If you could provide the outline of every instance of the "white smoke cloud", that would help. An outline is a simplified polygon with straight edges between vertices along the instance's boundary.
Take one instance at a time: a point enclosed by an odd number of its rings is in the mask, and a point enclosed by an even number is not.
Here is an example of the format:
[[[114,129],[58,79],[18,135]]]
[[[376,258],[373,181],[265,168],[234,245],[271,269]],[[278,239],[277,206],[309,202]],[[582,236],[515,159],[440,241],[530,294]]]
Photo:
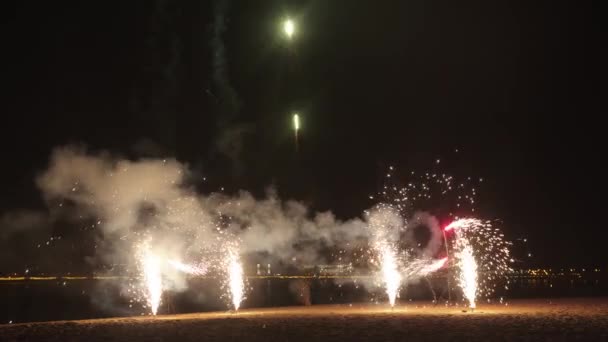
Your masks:
[[[94,222],[98,240],[96,254],[100,263],[125,264],[130,272],[137,272],[136,248],[145,239],[149,242],[152,253],[167,261],[162,270],[168,289],[184,290],[186,286],[186,274],[171,267],[168,260],[207,263],[210,267],[225,255],[226,242],[237,241],[242,255],[264,255],[265,261],[273,261],[298,267],[332,262],[332,253],[341,250],[353,250],[378,239],[396,243],[405,236],[409,227],[418,224],[425,224],[431,230],[431,238],[422,255],[430,263],[441,245],[441,234],[436,218],[426,213],[416,213],[410,221],[402,217],[400,212],[389,205],[380,205],[367,212],[364,219],[339,220],[330,212],[313,213],[301,202],[280,200],[273,189],[269,189],[263,198],[257,198],[245,190],[233,195],[220,193],[198,194],[189,183],[189,172],[187,166],[172,159],[149,159],[129,160],[106,153],[89,153],[82,147],[67,146],[54,150],[49,167],[35,180],[50,208],[59,203],[69,203],[70,210]],[[9,219],[24,227],[32,227],[48,219],[48,215],[30,214]],[[339,259],[341,263],[352,262],[347,253]],[[0,223],[8,219],[4,216]]]
[[[266,253],[276,260],[295,263],[299,265],[325,262],[328,253],[321,253],[323,248],[343,249],[353,241],[368,238],[367,223],[360,219],[355,219],[344,222],[337,220],[331,212],[311,213],[303,204],[296,201],[280,201],[275,191],[269,190],[264,198],[258,199],[244,190],[235,195],[218,194],[202,195],[192,190],[186,180],[189,173],[186,166],[174,160],[143,159],[134,161],[114,157],[106,153],[90,154],[83,148],[69,146],[54,150],[48,169],[37,178],[37,183],[48,203],[70,202],[80,214],[91,218],[98,223],[97,227],[102,234],[104,248],[99,249],[101,259],[119,263],[133,264],[132,244],[145,237],[151,237],[154,250],[166,257],[179,260],[197,254],[221,253],[221,239],[238,239],[241,253]],[[180,278],[175,283],[183,283]]]
[[[408,232],[413,232],[412,228],[418,226],[422,226],[428,229],[429,234],[429,238],[425,245],[421,246],[421,253],[423,258],[431,258],[436,256],[443,243],[443,237],[439,222],[436,217],[426,212],[416,212],[413,217],[408,221]],[[407,240],[414,240],[413,236],[407,236]]]

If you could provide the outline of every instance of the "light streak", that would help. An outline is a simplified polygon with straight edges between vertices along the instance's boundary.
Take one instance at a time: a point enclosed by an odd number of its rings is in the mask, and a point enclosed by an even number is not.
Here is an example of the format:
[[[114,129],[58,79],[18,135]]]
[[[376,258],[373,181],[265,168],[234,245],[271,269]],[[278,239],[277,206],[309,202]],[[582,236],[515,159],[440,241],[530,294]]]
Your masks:
[[[293,116],[294,135],[296,150],[297,152],[299,148],[299,140],[300,120],[299,115],[298,113],[294,113]]]
[[[293,115],[293,120],[294,130],[297,131],[300,129],[300,122],[299,115],[300,114],[296,113],[294,114]]]
[[[420,276],[425,276],[431,273],[435,272],[443,267],[446,263],[448,259],[449,258],[445,257],[444,258],[427,262],[418,269],[416,270],[415,274],[411,274],[413,275]]]
[[[167,263],[176,269],[182,272],[190,275],[201,276],[207,274],[208,270],[209,269],[205,266],[207,265],[198,265],[186,264],[176,260],[168,260]]]

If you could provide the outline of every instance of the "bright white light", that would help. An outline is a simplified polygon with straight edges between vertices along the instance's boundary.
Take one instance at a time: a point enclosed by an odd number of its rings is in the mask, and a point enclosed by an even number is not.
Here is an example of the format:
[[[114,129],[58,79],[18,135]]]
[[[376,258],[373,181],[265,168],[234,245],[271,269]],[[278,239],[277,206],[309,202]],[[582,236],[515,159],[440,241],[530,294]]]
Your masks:
[[[472,248],[468,244],[458,253],[457,257],[459,260],[460,271],[459,282],[465,297],[468,300],[470,307],[474,309],[476,305],[475,301],[477,292],[477,263],[473,255]]]
[[[299,116],[297,113],[293,115],[293,120],[294,128],[297,132],[300,128],[300,123]]]
[[[230,250],[228,257],[228,277],[229,275],[228,283],[232,301],[235,310],[238,310],[243,299],[245,290],[244,277],[243,269],[238,255],[235,250]]]
[[[295,31],[295,27],[294,22],[290,19],[286,19],[283,25],[283,29],[288,39],[291,39]]]
[[[396,298],[398,294],[402,278],[399,272],[395,255],[394,250],[387,245],[388,244],[383,244],[380,248],[381,251],[380,258],[383,278],[390,305],[392,308],[395,304]]]
[[[141,260],[145,285],[147,289],[146,298],[153,315],[156,315],[160,303],[163,290],[159,258],[147,249],[143,251]]]

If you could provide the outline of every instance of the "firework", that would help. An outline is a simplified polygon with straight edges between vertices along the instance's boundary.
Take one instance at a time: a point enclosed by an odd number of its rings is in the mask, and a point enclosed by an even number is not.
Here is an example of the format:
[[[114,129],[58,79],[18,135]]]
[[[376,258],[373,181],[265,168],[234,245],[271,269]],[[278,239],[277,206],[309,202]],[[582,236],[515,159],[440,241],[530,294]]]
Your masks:
[[[240,308],[241,303],[244,299],[245,286],[245,282],[243,268],[238,254],[236,249],[230,249],[228,253],[227,267],[228,279],[228,288],[230,292],[230,296],[234,310],[236,311]]]
[[[475,302],[477,293],[477,263],[473,255],[472,249],[470,245],[466,244],[460,251],[456,253],[456,258],[457,258],[460,271],[459,274],[459,284],[462,289],[465,298],[468,300],[470,308],[474,309],[476,306]]]
[[[426,246],[417,245],[403,252],[405,256],[399,265],[404,265],[402,274],[407,278],[423,276],[433,272],[447,264],[448,259],[442,259],[435,264],[427,258],[435,256],[443,242],[445,248],[445,256],[450,258],[450,266],[454,266],[455,272],[448,272],[448,294],[451,299],[450,276],[456,277],[456,283],[462,287],[466,298],[473,298],[473,304],[476,297],[487,297],[493,294],[497,285],[502,282],[508,283],[506,275],[511,269],[510,265],[512,261],[509,250],[511,243],[505,239],[500,229],[493,226],[491,222],[473,218],[458,219],[455,214],[475,215],[477,188],[484,181],[480,178],[468,177],[460,178],[438,171],[436,165],[433,171],[408,173],[404,182],[399,181],[394,168],[390,166],[386,176],[384,186],[377,195],[385,203],[405,218],[413,217],[414,220],[406,221],[405,228],[412,225],[421,211],[427,210],[443,216],[453,217],[456,219],[442,230],[442,234],[431,235],[431,239]],[[425,258],[419,259],[414,257],[423,253]]]
[[[486,297],[492,294],[498,282],[506,279],[506,274],[511,271],[510,263],[511,261],[509,248],[511,243],[505,240],[503,234],[489,222],[473,218],[462,218],[450,223],[444,230],[448,232],[453,232],[452,244],[457,272],[457,279],[465,297],[473,308],[476,296],[482,296]]]
[[[382,244],[376,248],[378,248],[380,252],[380,260],[383,279],[384,284],[391,307],[395,305],[396,297],[397,299],[402,277],[398,268],[396,255],[394,248],[386,244]]]
[[[480,186],[481,180],[470,177],[461,178],[442,172],[436,167],[432,170],[421,172],[410,171],[404,179],[400,181],[401,177],[395,177],[397,170],[391,166],[385,176],[385,183],[377,195],[383,202],[390,203],[399,210],[404,217],[411,217],[415,211],[431,210],[453,217],[455,212],[474,214],[477,194],[477,187]]]
[[[283,23],[283,30],[285,34],[288,39],[291,39],[295,31],[295,25],[292,19],[286,19]]]
[[[369,223],[374,239],[373,248],[377,256],[377,262],[380,267],[382,283],[386,291],[390,305],[393,307],[398,296],[402,278],[399,265],[400,265],[396,245],[389,241],[394,240],[394,233],[402,228],[403,224],[402,220],[397,211],[391,205],[380,205],[370,216]]]
[[[472,218],[461,218],[463,219],[458,219],[452,222],[447,226],[445,227],[444,231],[447,232],[454,230],[459,230],[463,229],[468,230],[473,229],[482,228],[486,225],[485,224],[484,222],[478,219]]]
[[[298,139],[300,127],[300,120],[298,112],[292,115],[294,116],[293,117],[294,135],[296,150],[298,149],[299,141],[298,143],[299,137]]]
[[[162,283],[160,258],[151,252],[149,244],[149,240],[145,240],[138,248],[138,257],[139,267],[142,274],[144,298],[146,299],[148,307],[150,308],[153,315],[156,315],[161,299],[163,288]]]
[[[414,260],[410,262],[406,268],[405,273],[408,277],[423,277],[435,272],[443,267],[446,263],[449,258],[445,257],[437,260],[424,260],[426,259],[418,260]]]
[[[176,269],[182,272],[190,275],[201,276],[205,275],[208,271],[208,267],[206,265],[202,264],[195,265],[191,264],[186,264],[176,260],[168,260],[167,263]]]

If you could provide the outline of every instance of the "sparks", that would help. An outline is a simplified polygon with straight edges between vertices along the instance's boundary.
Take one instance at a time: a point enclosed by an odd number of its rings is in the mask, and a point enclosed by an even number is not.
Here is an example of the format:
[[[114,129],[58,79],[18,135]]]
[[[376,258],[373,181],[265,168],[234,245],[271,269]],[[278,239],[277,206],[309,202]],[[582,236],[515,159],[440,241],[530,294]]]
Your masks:
[[[463,229],[468,229],[477,227],[481,227],[483,226],[483,222],[477,219],[471,218],[462,218],[464,219],[459,219],[452,222],[447,226],[443,229],[447,232],[449,231]]]
[[[438,270],[442,268],[446,263],[448,259],[449,258],[445,257],[444,258],[432,261],[422,266],[416,273],[417,276],[425,276]]]
[[[498,281],[505,278],[506,274],[512,270],[510,266],[511,259],[509,248],[511,246],[510,242],[504,240],[503,234],[489,222],[473,218],[462,218],[450,223],[445,229],[446,233],[452,231],[454,235],[452,239],[455,259],[455,265],[457,269],[457,280],[463,292],[465,298],[469,301],[471,308],[475,308],[475,299],[479,296],[488,297],[493,293]]]
[[[386,244],[381,244],[378,248],[380,251],[380,260],[382,271],[383,280],[391,307],[394,307],[396,299],[398,295],[402,277],[398,269],[397,262],[394,249]]]
[[[456,255],[460,267],[459,284],[462,289],[464,296],[468,300],[470,308],[474,309],[476,306],[475,302],[477,293],[477,263],[473,255],[472,249],[469,245],[465,245]]]
[[[156,315],[160,304],[163,290],[161,272],[161,263],[159,258],[155,255],[154,255],[150,249],[148,240],[140,245],[138,253],[139,257],[140,269],[143,274],[143,284],[146,290],[144,297],[153,315]]]
[[[228,284],[231,298],[233,306],[235,311],[239,309],[241,303],[244,298],[244,292],[245,288],[243,268],[238,255],[234,249],[229,251],[228,258]]]
[[[206,265],[202,265],[200,264],[198,265],[186,264],[176,260],[167,260],[168,264],[180,271],[187,274],[199,276],[203,276],[203,275],[207,274],[208,269]]]
[[[403,227],[403,220],[397,209],[390,205],[380,204],[369,217],[369,226],[372,230],[374,241],[373,248],[377,257],[376,261],[380,269],[381,282],[386,291],[391,307],[395,305],[396,299],[398,296],[402,278],[399,265],[401,264],[398,258],[397,249],[393,241],[395,237],[393,233]]]

